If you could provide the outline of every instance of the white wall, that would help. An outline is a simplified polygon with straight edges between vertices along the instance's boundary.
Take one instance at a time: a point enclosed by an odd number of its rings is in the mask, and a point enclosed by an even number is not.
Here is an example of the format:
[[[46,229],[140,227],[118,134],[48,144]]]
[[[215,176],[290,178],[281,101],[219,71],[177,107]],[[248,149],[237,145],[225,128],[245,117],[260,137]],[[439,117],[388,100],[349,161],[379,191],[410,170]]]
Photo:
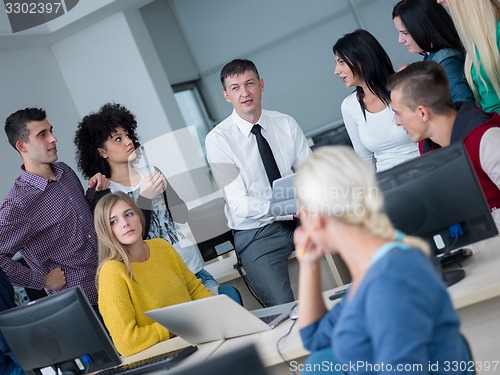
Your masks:
[[[172,129],[171,120],[167,115],[160,95],[165,96],[169,94],[170,84],[162,70],[154,75],[149,71],[147,63],[152,63],[157,57],[154,52],[149,55],[142,55],[138,45],[148,41],[143,39],[136,41],[134,33],[127,18],[124,13],[119,13],[54,45],[52,49],[70,91],[71,95],[81,117],[91,112],[96,111],[106,102],[117,102],[127,107],[136,115],[139,126],[138,131],[141,139],[145,141],[168,132]],[[155,86],[154,80],[164,88],[163,93],[158,93]]]
[[[74,147],[72,139],[79,117],[78,112],[72,100],[71,95],[58,67],[57,62],[52,53],[47,47],[27,50],[1,51],[0,56],[0,87],[2,100],[0,100],[0,119],[2,126],[0,133],[0,168],[1,172],[0,187],[0,199],[3,199],[10,189],[14,180],[19,174],[22,160],[18,153],[10,146],[3,130],[5,119],[16,110],[28,107],[43,107],[47,112],[48,119],[54,127],[55,134],[58,139],[58,153],[60,159],[75,167]]]
[[[169,80],[173,85],[179,83],[191,81],[199,78],[199,74],[188,45],[173,13],[168,1],[160,0],[162,1],[155,1],[141,8],[140,13],[148,30],[161,62],[165,70]]]
[[[139,125],[138,131],[142,141],[146,142],[185,125],[184,121],[175,101],[169,82],[138,11],[133,10],[115,14],[46,48],[36,48],[21,50],[5,50],[0,52],[0,73],[2,96],[0,111],[3,121],[12,111],[30,106],[44,107],[47,111],[49,120],[53,123],[58,141],[59,159],[67,162],[76,170],[75,153],[73,139],[78,121],[85,115],[98,109],[102,104],[112,101],[125,105],[136,115]],[[1,164],[2,176],[0,184],[0,192],[2,199],[9,190],[14,179],[18,176],[21,159],[9,145],[2,130]],[[179,154],[172,163],[182,162],[183,155]]]

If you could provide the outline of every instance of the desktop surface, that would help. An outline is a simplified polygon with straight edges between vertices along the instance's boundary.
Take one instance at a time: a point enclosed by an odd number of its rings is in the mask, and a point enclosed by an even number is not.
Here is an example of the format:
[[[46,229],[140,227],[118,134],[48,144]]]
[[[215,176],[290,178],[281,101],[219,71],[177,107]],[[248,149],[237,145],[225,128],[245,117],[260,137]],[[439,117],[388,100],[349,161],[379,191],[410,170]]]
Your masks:
[[[481,316],[484,306],[489,307],[488,303],[496,301],[500,299],[500,249],[500,235],[473,245],[474,255],[464,260],[463,265],[467,274],[466,278],[448,289],[454,306],[461,316],[467,310],[468,314],[462,318],[462,326],[472,348],[476,360],[498,361],[497,346],[491,346],[499,341],[496,331],[500,331],[500,324],[497,317],[490,322],[483,322]],[[290,374],[290,368],[284,361],[282,356],[288,361],[295,361],[300,364],[309,354],[302,344],[298,326],[289,318],[273,330],[242,337],[225,340],[214,354],[214,357],[245,346],[251,343],[255,344],[260,356],[267,367],[274,366],[272,374]],[[346,286],[341,286],[324,292],[323,297],[327,308],[332,308],[341,299],[330,300],[329,297],[345,290]],[[487,327],[482,327],[476,335],[480,337],[481,342],[469,332],[477,330],[478,323],[487,325]],[[490,334],[483,333],[492,331],[492,325],[496,333]],[[495,352],[496,357],[492,357],[491,351]],[[279,342],[281,356],[277,348]],[[495,310],[490,314],[498,315]],[[280,341],[289,331],[288,335]]]
[[[291,330],[290,334],[280,342],[280,352],[288,361],[295,360],[299,362],[310,353],[302,345],[298,326],[289,318],[274,329],[247,336],[203,344],[198,346],[199,350],[182,362],[175,370],[187,368],[194,364],[203,362],[210,358],[217,358],[221,355],[246,346],[251,343],[255,344],[260,356],[267,367],[277,366],[271,373],[290,373],[289,366],[285,364],[277,349],[278,341]],[[455,307],[459,312],[463,309],[473,309],[485,302],[496,300],[500,299],[500,274],[498,270],[500,266],[500,235],[493,239],[481,242],[478,250],[474,249],[474,255],[464,261],[463,265],[467,273],[468,277],[448,289]],[[179,337],[171,339],[158,344],[142,352],[123,359],[123,363],[128,363],[178,348],[189,346],[188,342]],[[340,299],[332,301],[328,298],[336,292],[344,290],[344,286],[323,292],[323,296],[327,307],[332,308]],[[470,335],[466,335],[469,340],[473,350],[476,350],[477,359],[485,358],[482,349],[477,347],[475,341],[470,341]],[[476,325],[475,321],[466,320],[461,322],[465,328],[471,325]],[[492,340],[491,337],[484,340]]]
[[[500,235],[493,239],[482,241],[483,246],[478,249],[471,257],[463,261],[463,267],[467,273],[467,277],[458,283],[449,287],[448,290],[451,296],[453,304],[456,309],[467,307],[481,302],[500,297],[500,261]]]

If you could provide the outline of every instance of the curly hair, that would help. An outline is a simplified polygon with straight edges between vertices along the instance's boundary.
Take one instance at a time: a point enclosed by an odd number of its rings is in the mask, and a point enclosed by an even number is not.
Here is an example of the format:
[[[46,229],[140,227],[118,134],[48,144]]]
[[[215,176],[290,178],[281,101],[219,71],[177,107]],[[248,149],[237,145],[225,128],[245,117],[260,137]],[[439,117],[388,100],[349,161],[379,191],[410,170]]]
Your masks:
[[[107,103],[101,107],[97,113],[92,113],[86,116],[79,122],[74,140],[77,149],[76,156],[78,166],[85,178],[89,178],[97,173],[101,173],[110,179],[111,175],[111,169],[107,160],[101,157],[98,152],[98,148],[104,148],[104,144],[112,135],[117,127],[122,126],[134,144],[135,148],[141,147],[136,132],[137,123],[133,114],[125,107],[115,103]]]

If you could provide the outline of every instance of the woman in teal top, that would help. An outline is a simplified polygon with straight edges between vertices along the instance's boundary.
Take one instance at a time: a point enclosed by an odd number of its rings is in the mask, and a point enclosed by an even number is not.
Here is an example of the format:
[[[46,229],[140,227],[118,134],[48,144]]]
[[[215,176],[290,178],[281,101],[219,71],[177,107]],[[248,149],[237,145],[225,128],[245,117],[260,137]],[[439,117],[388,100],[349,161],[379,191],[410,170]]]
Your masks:
[[[486,73],[484,70],[483,65],[481,65],[481,57],[477,54],[478,61],[480,65],[480,74],[478,74],[476,69],[474,65],[472,65],[471,72],[471,77],[478,92],[478,101],[480,106],[487,112],[496,111],[500,113],[500,106],[499,93],[496,91],[494,86],[489,78],[485,78],[484,83],[481,79],[481,77],[487,77]],[[497,46],[500,50],[500,22],[497,22],[496,32]],[[498,83],[500,79],[500,76],[496,75],[498,76],[492,81]]]
[[[329,364],[329,368],[347,374],[466,374],[471,366],[469,353],[460,334],[460,321],[444,284],[427,255],[429,247],[423,240],[398,232],[392,225],[383,208],[383,200],[373,169],[348,147],[331,146],[318,149],[299,169],[295,178],[295,183],[302,225],[295,231],[294,241],[300,266],[299,283],[298,322],[304,347],[320,358],[320,362],[306,362],[306,364]],[[321,286],[320,260],[324,253],[335,253],[341,256],[349,269],[352,279],[351,287],[341,302],[328,311],[324,302]],[[453,363],[469,364],[457,370],[451,367]],[[330,351],[330,359],[324,358],[325,351]],[[306,365],[304,374],[310,372]]]
[[[406,47],[410,53],[417,53],[422,55],[425,61],[434,61],[440,64],[446,72],[449,81],[453,102],[460,102],[467,101],[475,104],[475,99],[464,74],[465,52],[456,29],[450,16],[447,11],[433,0],[401,0],[394,6],[392,14],[393,21],[398,32],[398,42]]]
[[[465,74],[475,96],[477,104],[484,110],[488,112],[495,111],[500,112],[500,33],[499,29],[500,7],[500,0],[436,0],[448,7],[463,44],[467,52],[465,64]]]

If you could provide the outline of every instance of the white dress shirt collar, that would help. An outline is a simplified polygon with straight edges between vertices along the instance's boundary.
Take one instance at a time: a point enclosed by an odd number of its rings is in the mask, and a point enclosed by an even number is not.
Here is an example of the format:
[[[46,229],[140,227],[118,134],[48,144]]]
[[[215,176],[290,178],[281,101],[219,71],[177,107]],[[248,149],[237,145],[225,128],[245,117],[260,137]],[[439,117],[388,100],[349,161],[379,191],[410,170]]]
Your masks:
[[[245,137],[249,137],[250,133],[251,135],[251,130],[255,124],[251,124],[253,123],[247,121],[240,117],[234,109],[233,110],[231,117],[233,121]],[[260,125],[264,131],[265,132],[267,131],[266,127],[267,127],[265,119],[262,115],[262,112],[259,120],[255,123]]]

